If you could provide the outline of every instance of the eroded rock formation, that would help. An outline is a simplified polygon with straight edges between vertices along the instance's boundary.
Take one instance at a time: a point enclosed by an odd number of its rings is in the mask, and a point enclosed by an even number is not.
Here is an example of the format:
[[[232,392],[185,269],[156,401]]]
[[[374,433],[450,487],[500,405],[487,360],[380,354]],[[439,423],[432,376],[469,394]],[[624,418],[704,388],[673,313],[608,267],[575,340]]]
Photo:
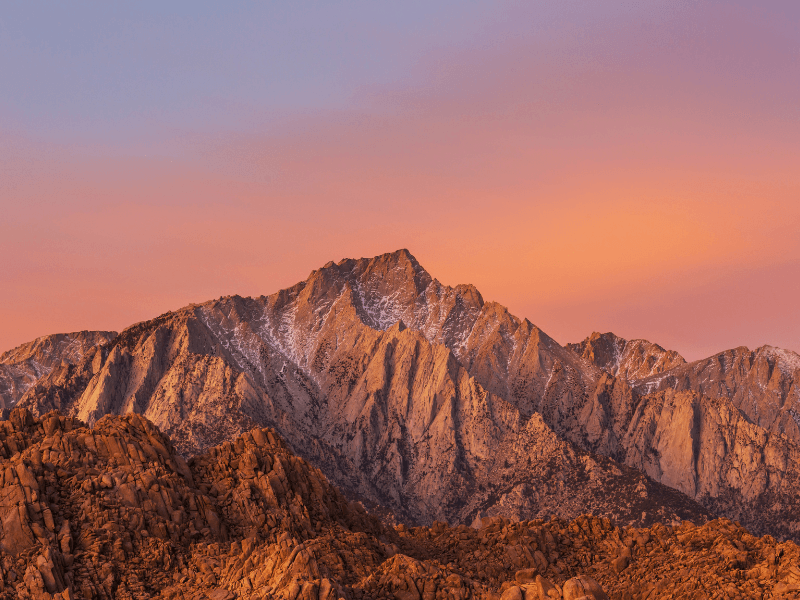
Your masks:
[[[107,416],[89,428],[76,419],[50,413],[37,420],[26,409],[16,408],[0,428],[0,597],[37,600],[157,598],[222,600],[268,598],[288,600],[471,599],[684,598],[787,598],[800,590],[799,549],[794,543],[754,537],[736,523],[721,519],[698,525],[688,522],[642,528],[620,528],[608,519],[583,516],[571,521],[558,519],[517,521],[487,516],[471,527],[436,523],[431,527],[388,526],[342,496],[317,469],[292,454],[274,430],[257,428],[185,462],[175,451],[171,441],[141,415]]]
[[[74,364],[80,362],[86,353],[95,347],[111,340],[116,336],[116,332],[90,331],[83,331],[66,334],[59,334],[44,336],[6,352],[0,355],[0,409],[10,409],[38,380],[47,375],[55,368],[61,365]]]
[[[796,390],[782,374],[793,362],[774,351],[775,361],[722,361],[726,367],[715,372],[712,359],[702,377],[670,375],[694,368],[675,353],[641,340],[626,341],[609,334],[595,335],[573,349],[561,346],[533,324],[484,299],[472,285],[446,287],[430,276],[406,250],[373,258],[329,263],[292,288],[260,298],[228,297],[188,307],[129,328],[112,341],[89,350],[78,364],[63,364],[38,381],[20,402],[38,416],[55,409],[91,424],[108,414],[141,413],[169,434],[186,457],[232,438],[257,425],[275,427],[303,457],[311,461],[348,494],[389,509],[407,523],[429,523],[437,519],[468,524],[484,514],[536,519],[550,514],[569,518],[586,511],[638,525],[687,517],[686,511],[702,512],[695,503],[640,476],[640,471],[702,503],[707,509],[742,521],[756,533],[799,536],[797,443],[787,431]],[[742,396],[720,397],[725,385],[753,379]],[[766,407],[777,397],[785,404],[769,419]],[[764,421],[748,416],[746,406],[751,399]]]
[[[612,375],[620,377],[628,381],[637,381],[663,372],[686,363],[685,359],[674,351],[666,350],[658,345],[643,339],[631,340],[625,340],[610,332],[602,334],[594,332],[582,342],[575,344],[568,344],[567,347],[578,354],[584,359]]]
[[[800,443],[800,355],[790,351],[764,346],[753,351],[743,347],[720,353],[712,357],[673,368],[658,375],[644,378],[635,382],[635,388],[641,393],[673,389],[679,391],[689,390],[708,397],[727,399],[753,423],[770,432],[785,435],[795,443]]]
[[[350,261],[315,272],[306,283],[264,299],[229,298],[167,314],[124,331],[112,342],[86,355],[81,364],[53,372],[30,391],[22,403],[38,415],[56,409],[92,424],[106,414],[141,413],[170,435],[186,456],[232,438],[258,424],[274,426],[303,455],[352,496],[389,509],[407,523],[429,523],[436,519],[467,523],[482,515],[503,514],[514,518],[573,517],[587,511],[624,522],[641,524],[685,518],[703,518],[707,513],[696,504],[630,469],[586,452],[558,437],[541,415],[566,423],[575,418],[575,398],[584,398],[591,379],[577,368],[584,363],[528,323],[515,319],[498,305],[486,305],[472,288],[448,289],[429,278],[410,256],[402,253],[370,261]],[[519,382],[514,402],[487,390],[465,369],[464,361],[500,392],[507,388],[508,372]],[[422,333],[447,341],[462,351],[460,360],[447,345],[431,343]],[[510,353],[503,344],[517,339],[518,350]],[[492,383],[490,373],[505,374]],[[417,326],[406,326],[401,316]]]

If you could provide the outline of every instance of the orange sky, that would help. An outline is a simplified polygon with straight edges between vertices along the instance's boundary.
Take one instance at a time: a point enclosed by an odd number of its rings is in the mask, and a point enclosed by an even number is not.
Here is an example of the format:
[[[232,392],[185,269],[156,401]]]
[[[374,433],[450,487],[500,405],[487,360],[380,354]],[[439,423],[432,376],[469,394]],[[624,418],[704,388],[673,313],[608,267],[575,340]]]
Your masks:
[[[186,304],[228,294],[266,295],[300,280],[329,260],[374,255],[406,246],[432,274],[446,284],[474,283],[484,295],[536,323],[561,343],[576,341],[597,330],[650,339],[695,359],[733,346],[771,344],[800,351],[800,234],[800,136],[798,43],[769,21],[753,21],[750,11],[716,7],[718,12],[667,15],[646,27],[638,20],[575,30],[567,25],[539,36],[484,34],[492,43],[430,49],[396,84],[362,85],[351,94],[348,106],[284,112],[278,120],[255,118],[250,126],[215,130],[154,124],[141,139],[63,141],[17,126],[0,129],[2,293],[0,297],[0,351],[43,334],[82,329],[117,329]]]

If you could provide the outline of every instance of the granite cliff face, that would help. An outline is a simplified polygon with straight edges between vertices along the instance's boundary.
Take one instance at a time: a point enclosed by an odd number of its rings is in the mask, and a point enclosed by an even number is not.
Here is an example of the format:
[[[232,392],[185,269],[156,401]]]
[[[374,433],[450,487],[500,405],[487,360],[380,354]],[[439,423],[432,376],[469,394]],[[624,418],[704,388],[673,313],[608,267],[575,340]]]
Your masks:
[[[742,520],[750,528],[796,538],[800,535],[800,468],[800,452],[793,416],[797,393],[793,380],[799,356],[791,352],[767,347],[751,352],[744,347],[688,364],[675,353],[643,340],[635,340],[635,347],[648,349],[639,354],[626,351],[633,344],[610,334],[594,334],[582,343],[570,346],[608,373],[625,373],[624,378],[604,375],[583,415],[583,427],[565,432],[565,436],[581,447],[611,457],[689,495],[715,513]],[[643,363],[641,356],[653,357]]]
[[[23,404],[40,414],[56,409],[92,424],[106,414],[141,413],[171,435],[186,456],[236,436],[258,424],[275,426],[303,456],[312,461],[348,493],[387,508],[407,522],[471,522],[483,513],[523,517],[558,515],[573,517],[587,510],[625,523],[688,518],[704,520],[708,513],[687,498],[605,458],[587,454],[555,434],[535,409],[558,415],[570,409],[569,361],[580,362],[544,335],[491,304],[483,315],[481,297],[469,287],[462,292],[435,284],[406,254],[327,267],[299,286],[264,299],[227,298],[172,313],[123,331],[113,342],[88,353],[81,364],[56,370],[29,392]],[[462,341],[460,348],[478,369],[502,368],[504,373],[525,369],[539,377],[549,374],[542,367],[559,362],[547,353],[551,347],[565,362],[548,386],[541,385],[543,399],[528,390],[523,409],[481,387],[446,345],[432,343],[419,331],[405,326],[399,315],[441,339]],[[425,284],[430,301],[415,288],[406,296],[386,291],[402,286],[390,280],[400,258],[400,281]],[[490,341],[482,345],[462,331],[481,321],[498,322],[495,332],[486,324],[479,330]],[[519,352],[503,356],[510,323],[521,342]]]
[[[0,355],[0,409],[12,408],[28,389],[62,363],[73,364],[80,362],[86,352],[98,345],[106,343],[116,336],[116,332],[89,331],[43,336]]]
[[[568,344],[567,347],[592,364],[612,375],[620,377],[630,382],[640,380],[663,372],[686,363],[685,359],[676,352],[667,350],[656,344],[643,339],[631,340],[625,340],[610,332],[602,334],[595,332],[582,342],[575,344]]]
[[[753,423],[768,431],[785,435],[796,444],[800,442],[800,355],[789,350],[765,346],[752,351],[745,346],[721,352],[711,357],[687,363],[680,355],[645,340],[627,341],[610,333],[602,334],[594,333],[580,344],[568,344],[569,348],[578,353],[589,362],[607,372],[624,378],[640,396],[663,390],[692,391],[707,397],[728,399]]]
[[[629,342],[609,334],[593,336],[579,346],[562,347],[529,321],[516,318],[500,305],[485,301],[473,286],[446,287],[432,278],[406,250],[378,257],[329,263],[294,287],[260,298],[229,297],[185,308],[133,326],[108,343],[93,347],[77,365],[62,364],[37,382],[19,403],[39,416],[55,409],[91,425],[107,414],[141,413],[170,435],[186,456],[231,439],[257,425],[275,427],[297,452],[317,466],[346,493],[389,509],[406,522],[429,523],[436,519],[467,523],[484,514],[528,518],[549,515],[572,517],[588,510],[624,523],[648,523],[705,514],[686,494],[714,511],[738,518],[756,531],[796,537],[800,524],[791,515],[798,504],[797,449],[792,441],[746,420],[730,399],[657,388],[649,383],[686,366],[681,356],[639,339]]]
[[[793,352],[765,346],[753,351],[743,347],[723,352],[709,358],[688,363],[681,361],[670,367],[665,357],[675,354],[640,339],[639,347],[656,347],[654,364],[665,367],[651,373],[631,368],[631,360],[615,361],[626,374],[627,387],[616,380],[609,380],[605,393],[606,403],[599,402],[599,420],[609,426],[598,425],[595,435],[603,436],[599,443],[584,443],[583,446],[613,457],[699,500],[712,511],[735,518],[742,517],[750,526],[763,531],[770,530],[769,523],[783,523],[783,535],[798,536],[800,531],[800,482],[797,475],[800,410],[800,391],[795,383],[800,375],[800,356]],[[583,356],[608,371],[608,341],[626,347],[630,342],[620,343],[614,334],[593,335],[579,345],[569,345],[583,350]],[[630,414],[630,418],[613,417]]]
[[[800,534],[800,518],[798,492],[800,488],[800,449],[784,435],[771,433],[752,423],[727,399],[706,397],[690,391],[665,390],[640,397],[620,380],[607,379],[603,390],[595,398],[582,440],[573,435],[577,444],[614,458],[697,500],[714,513],[742,520],[750,529],[795,538]]]
[[[800,549],[794,543],[754,537],[739,525],[726,520],[644,528],[617,528],[608,520],[584,515],[570,522],[559,519],[518,521],[488,516],[472,527],[434,523],[432,527],[387,526],[341,495],[318,470],[292,454],[274,429],[256,428],[185,462],[168,438],[141,415],[107,416],[90,428],[78,420],[50,413],[37,420],[29,411],[17,407],[0,429],[0,598],[29,600],[112,599],[228,600],[273,598],[277,600],[556,600],[659,599],[686,597],[789,598],[800,590]]]
[[[709,358],[689,363],[637,381],[634,386],[640,393],[671,389],[679,391],[690,390],[709,397],[727,398],[753,423],[768,431],[778,434],[783,434],[796,443],[800,443],[800,355],[790,351],[764,346],[753,351],[743,347],[726,351]]]

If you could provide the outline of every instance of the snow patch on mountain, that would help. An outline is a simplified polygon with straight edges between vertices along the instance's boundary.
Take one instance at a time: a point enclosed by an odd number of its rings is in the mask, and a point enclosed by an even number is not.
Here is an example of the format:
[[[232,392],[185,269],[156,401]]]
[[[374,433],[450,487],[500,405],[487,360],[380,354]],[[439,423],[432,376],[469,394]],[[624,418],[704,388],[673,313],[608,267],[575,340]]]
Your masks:
[[[762,349],[765,355],[775,360],[783,375],[787,377],[793,377],[796,372],[800,369],[800,355],[792,351],[765,345]]]

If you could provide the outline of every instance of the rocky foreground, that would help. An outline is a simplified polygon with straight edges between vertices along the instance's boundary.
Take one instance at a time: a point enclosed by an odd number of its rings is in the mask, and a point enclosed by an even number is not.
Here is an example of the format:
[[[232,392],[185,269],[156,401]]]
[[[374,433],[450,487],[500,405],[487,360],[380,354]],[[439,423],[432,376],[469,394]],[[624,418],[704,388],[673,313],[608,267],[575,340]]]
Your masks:
[[[491,598],[507,600],[605,598],[800,598],[800,548],[792,542],[779,543],[770,536],[758,538],[728,520],[621,529],[609,520],[592,517],[514,522],[499,517],[485,518],[476,526],[390,527],[343,497],[317,469],[293,455],[272,429],[255,429],[185,462],[175,451],[170,440],[141,415],[105,417],[89,429],[81,421],[51,413],[36,420],[29,411],[18,407],[0,426],[0,598],[65,599],[191,598],[196,599],[270,598],[317,600],[397,598],[401,600]]]

